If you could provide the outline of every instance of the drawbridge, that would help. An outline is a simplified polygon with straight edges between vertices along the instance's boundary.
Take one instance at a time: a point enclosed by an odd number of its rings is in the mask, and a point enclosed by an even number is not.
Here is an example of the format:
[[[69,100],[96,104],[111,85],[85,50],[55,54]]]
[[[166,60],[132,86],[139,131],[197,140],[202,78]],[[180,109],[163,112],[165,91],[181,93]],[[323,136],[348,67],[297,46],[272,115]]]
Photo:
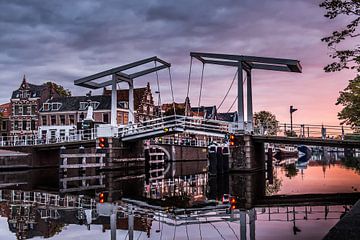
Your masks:
[[[179,133],[184,133],[217,137],[223,137],[230,132],[233,132],[236,127],[236,123],[232,123],[223,121],[206,119],[194,117],[185,116],[181,115],[172,115],[147,121],[137,124],[129,125],[123,128],[119,128],[118,137],[123,141],[135,141],[139,140],[146,139]]]

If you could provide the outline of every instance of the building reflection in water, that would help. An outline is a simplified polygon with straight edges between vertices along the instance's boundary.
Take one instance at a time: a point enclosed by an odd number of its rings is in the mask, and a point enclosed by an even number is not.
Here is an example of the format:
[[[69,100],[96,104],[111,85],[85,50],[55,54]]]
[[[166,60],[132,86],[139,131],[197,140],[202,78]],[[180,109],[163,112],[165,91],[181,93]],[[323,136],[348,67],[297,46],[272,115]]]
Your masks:
[[[271,223],[286,224],[281,226],[283,236],[287,230],[291,234],[306,236],[306,228],[303,223],[307,221],[337,221],[349,208],[359,196],[358,194],[339,200],[333,199],[325,205],[321,201],[311,202],[310,198],[305,205],[290,199],[287,203],[283,197],[276,198],[283,184],[292,180],[278,177],[277,167],[266,172],[226,174],[215,176],[209,176],[206,170],[207,162],[178,163],[160,166],[163,170],[157,173],[155,178],[139,170],[100,172],[96,171],[78,172],[68,172],[66,176],[49,171],[32,171],[12,173],[1,173],[0,211],[1,217],[7,218],[9,229],[19,240],[38,236],[51,237],[59,233],[68,231],[64,226],[73,225],[83,225],[85,230],[92,230],[96,225],[100,225],[103,232],[109,232],[112,228],[110,214],[105,215],[99,210],[98,195],[101,191],[106,194],[106,201],[116,205],[117,212],[113,226],[122,237],[132,233],[136,237],[158,239],[160,235],[165,234],[181,238],[199,238],[201,233],[203,238],[212,237],[216,239],[254,239],[262,234],[263,229]],[[316,164],[334,164],[335,168],[340,160],[324,157],[318,159],[314,157],[306,163],[307,168],[301,166],[305,172]],[[230,210],[228,202],[223,202],[225,196],[238,196],[238,209]],[[294,163],[295,169],[299,169],[299,164]],[[45,189],[36,192],[32,189]]]

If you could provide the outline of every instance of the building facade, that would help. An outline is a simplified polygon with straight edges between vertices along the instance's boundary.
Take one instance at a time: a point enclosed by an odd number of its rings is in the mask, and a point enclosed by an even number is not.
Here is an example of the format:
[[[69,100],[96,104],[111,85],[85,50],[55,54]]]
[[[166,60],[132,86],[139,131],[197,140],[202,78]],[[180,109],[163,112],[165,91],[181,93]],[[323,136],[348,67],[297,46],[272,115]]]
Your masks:
[[[40,85],[36,85],[28,83],[24,75],[22,82],[20,86],[17,90],[13,91],[10,101],[11,109],[11,114],[9,118],[9,123],[10,135],[14,135],[19,137],[24,136],[30,135],[34,135],[39,125],[39,109],[44,101],[49,98],[59,96],[59,95],[52,87],[52,85],[46,84]]]
[[[10,103],[0,104],[0,136],[4,137],[9,135],[10,129],[10,121],[11,109],[11,105]]]
[[[91,116],[96,124],[109,124],[111,120],[111,92],[105,89],[103,95],[72,96],[68,97],[51,98],[44,102],[40,108],[39,115],[39,133],[43,138],[47,138],[71,136],[83,121],[86,117],[90,105],[93,110],[93,116]],[[154,118],[154,114],[155,108],[151,91],[149,84],[146,88],[140,88],[134,89],[134,100],[135,118],[136,122],[143,121]],[[119,126],[128,124],[129,115],[128,90],[118,90],[117,94],[118,98],[117,109],[117,123]]]
[[[129,113],[128,109],[129,105],[128,106],[129,100],[129,90],[126,89],[122,90],[117,90],[118,107],[128,110],[125,112],[118,112],[117,121],[121,124],[128,124],[128,114],[134,114],[135,122],[141,122],[156,118],[157,114],[156,113],[156,106],[154,105],[154,101],[149,82],[145,88],[134,88],[134,113]],[[111,90],[104,89],[103,95],[107,96],[111,96]]]

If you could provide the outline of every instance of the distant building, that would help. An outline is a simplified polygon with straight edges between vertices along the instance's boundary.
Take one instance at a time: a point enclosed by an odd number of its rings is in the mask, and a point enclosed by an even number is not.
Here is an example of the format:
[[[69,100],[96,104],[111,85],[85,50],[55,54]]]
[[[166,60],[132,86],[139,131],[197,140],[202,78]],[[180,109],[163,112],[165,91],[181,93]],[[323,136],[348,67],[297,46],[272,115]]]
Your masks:
[[[174,115],[174,106],[177,115],[191,116],[191,107],[189,98],[187,96],[184,103],[168,103],[162,104],[161,109],[162,113],[166,116]]]
[[[193,107],[191,108],[192,116],[199,117],[206,119],[216,119],[217,113],[217,109],[215,105],[213,106],[209,106]]]
[[[156,107],[155,107],[150,85],[148,82],[146,88],[134,88],[134,116],[135,122],[141,122],[152,119],[156,117]],[[119,124],[128,124],[129,104],[129,90],[126,89],[122,90],[117,90],[117,95],[118,107],[122,108],[127,110],[123,112],[118,112],[117,120]],[[103,92],[103,95],[107,96],[111,96],[111,90],[107,90],[106,87]]]
[[[11,105],[10,103],[0,104],[0,136],[8,136],[10,131],[10,121],[11,109]]]
[[[235,111],[236,112],[221,113],[217,113],[216,118],[217,120],[231,122],[237,122],[238,116],[237,112]]]
[[[11,107],[11,113],[9,118],[10,126],[10,135],[15,135],[20,136],[31,135],[35,134],[39,124],[39,120],[38,115],[39,109],[44,101],[49,98],[59,96],[57,92],[51,84],[36,85],[28,83],[24,75],[22,82],[20,86],[17,90],[13,91],[10,101]]]

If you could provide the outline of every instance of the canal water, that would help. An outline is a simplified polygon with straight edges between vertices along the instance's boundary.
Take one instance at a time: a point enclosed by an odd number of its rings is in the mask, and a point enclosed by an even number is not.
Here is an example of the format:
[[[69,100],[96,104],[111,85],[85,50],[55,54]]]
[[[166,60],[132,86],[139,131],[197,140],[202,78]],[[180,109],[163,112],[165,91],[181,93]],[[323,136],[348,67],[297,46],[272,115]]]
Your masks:
[[[187,161],[171,163],[160,166],[161,174],[150,175],[141,170],[133,169],[103,172],[94,170],[81,171],[75,170],[60,175],[58,169],[43,169],[7,172],[0,172],[0,239],[38,239],[42,238],[59,239],[111,239],[111,232],[116,235],[116,239],[129,239],[129,226],[134,239],[322,239],[327,233],[351,207],[359,197],[360,185],[360,165],[357,157],[344,157],[343,154],[327,152],[301,159],[292,159],[274,160],[272,165],[265,172],[224,174],[215,176],[208,173],[207,161]],[[229,204],[234,195],[236,203]]]

